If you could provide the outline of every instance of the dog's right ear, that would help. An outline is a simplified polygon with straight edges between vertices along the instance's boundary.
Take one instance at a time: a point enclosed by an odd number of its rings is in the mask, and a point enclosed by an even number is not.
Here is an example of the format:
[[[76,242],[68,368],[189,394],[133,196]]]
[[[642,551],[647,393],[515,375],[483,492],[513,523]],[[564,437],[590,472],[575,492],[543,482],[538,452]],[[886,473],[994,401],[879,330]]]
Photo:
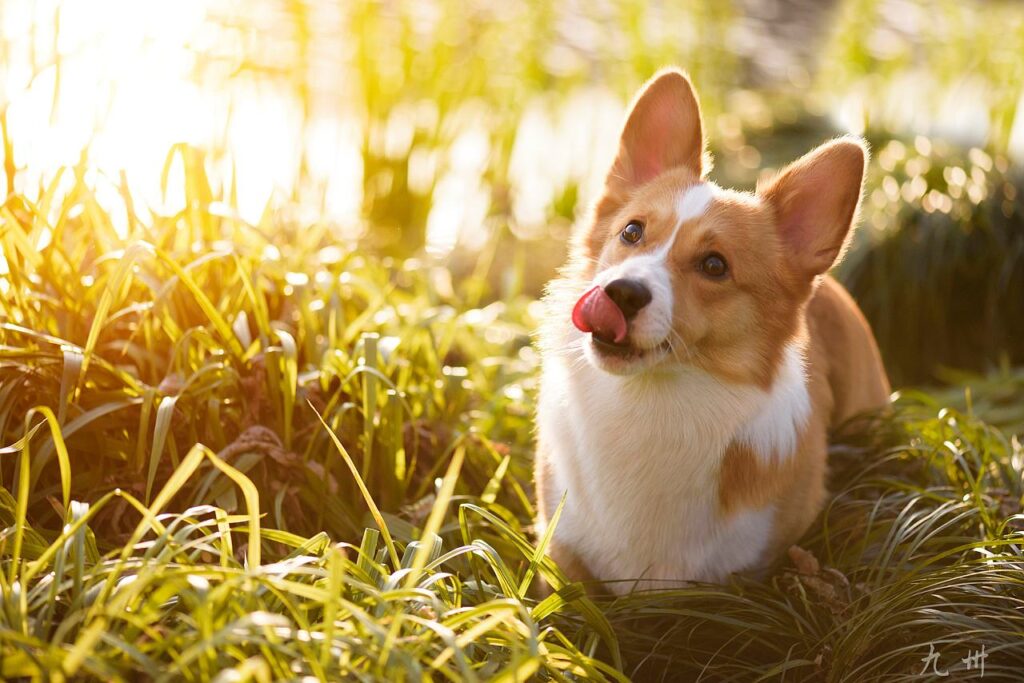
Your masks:
[[[609,172],[606,184],[606,193],[621,197],[664,172],[679,167],[687,167],[698,179],[701,175],[704,150],[700,109],[693,87],[685,74],[677,69],[667,69],[659,72],[642,88],[632,104],[622,132],[617,156]]]

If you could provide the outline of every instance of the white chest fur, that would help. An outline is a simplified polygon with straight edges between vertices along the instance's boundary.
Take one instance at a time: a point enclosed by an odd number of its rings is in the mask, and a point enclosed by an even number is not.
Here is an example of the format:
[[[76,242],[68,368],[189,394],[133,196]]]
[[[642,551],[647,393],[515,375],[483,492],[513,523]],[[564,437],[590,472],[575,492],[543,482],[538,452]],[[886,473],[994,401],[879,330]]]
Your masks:
[[[571,548],[599,579],[623,581],[609,586],[619,593],[638,588],[667,587],[684,580],[720,581],[733,572],[757,565],[765,552],[773,527],[773,508],[747,509],[724,518],[719,508],[718,481],[723,454],[734,437],[747,442],[764,457],[788,457],[808,416],[809,406],[800,351],[791,347],[770,393],[753,386],[726,384],[701,371],[690,369],[665,374],[622,377],[606,374],[586,364],[570,366],[562,357],[545,358],[537,425],[552,465],[555,492],[567,491],[566,504],[554,535]]]

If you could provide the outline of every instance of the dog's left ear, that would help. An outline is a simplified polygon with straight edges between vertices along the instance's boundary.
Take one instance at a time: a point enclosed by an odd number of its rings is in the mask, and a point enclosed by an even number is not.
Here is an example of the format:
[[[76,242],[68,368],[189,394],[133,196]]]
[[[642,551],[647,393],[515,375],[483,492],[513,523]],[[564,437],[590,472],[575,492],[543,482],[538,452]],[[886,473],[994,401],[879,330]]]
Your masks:
[[[702,171],[703,141],[700,109],[694,90],[687,76],[680,69],[670,68],[661,71],[651,78],[640,91],[632,104],[621,134],[619,151],[608,176],[608,185],[627,192],[643,184],[664,172],[677,167],[688,167],[699,179]]]
[[[778,234],[793,257],[796,269],[809,279],[826,272],[838,261],[846,245],[860,200],[867,153],[865,145],[859,138],[844,137],[822,145],[787,167],[764,187],[758,187],[757,193],[774,209]]]
[[[703,173],[704,149],[700,109],[695,92],[687,76],[680,69],[668,68],[656,73],[641,89],[632,103],[620,136],[618,152],[607,174],[604,190],[595,206],[595,217],[598,222],[613,215],[637,188],[665,172],[676,168],[688,168],[697,179]],[[602,230],[583,229],[578,234],[584,247],[593,258],[600,252],[606,236]]]

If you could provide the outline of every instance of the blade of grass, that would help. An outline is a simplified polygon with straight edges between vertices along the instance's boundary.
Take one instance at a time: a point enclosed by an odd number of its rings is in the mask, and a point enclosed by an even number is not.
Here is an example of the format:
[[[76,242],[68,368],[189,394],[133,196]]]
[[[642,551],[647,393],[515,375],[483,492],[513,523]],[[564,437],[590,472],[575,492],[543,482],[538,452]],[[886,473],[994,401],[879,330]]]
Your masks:
[[[382,535],[394,568],[397,569],[401,568],[401,560],[387,526],[380,512],[358,470],[347,451],[331,428],[327,424],[311,402],[306,402],[314,413],[329,436],[348,467]]]
[[[405,579],[404,586],[407,590],[415,584],[429,559],[433,544],[431,540],[437,537],[442,525],[460,473],[465,455],[465,447],[460,445],[455,450],[420,538],[422,542],[417,548],[409,572]]]

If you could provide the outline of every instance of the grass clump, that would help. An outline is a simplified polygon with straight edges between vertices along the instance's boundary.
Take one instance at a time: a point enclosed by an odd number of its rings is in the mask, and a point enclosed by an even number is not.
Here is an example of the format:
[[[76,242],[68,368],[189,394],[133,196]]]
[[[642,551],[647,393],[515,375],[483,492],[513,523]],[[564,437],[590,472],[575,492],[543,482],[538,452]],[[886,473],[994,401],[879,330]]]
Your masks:
[[[1024,659],[1024,587],[1021,551],[1022,446],[974,414],[1021,398],[1020,384],[993,378],[956,411],[922,394],[904,395],[882,429],[867,437],[855,426],[835,436],[832,503],[795,552],[762,577],[736,577],[731,584],[594,599],[562,575],[530,532],[531,402],[537,359],[529,343],[536,308],[528,296],[490,303],[488,262],[456,286],[443,266],[423,261],[374,259],[334,240],[325,226],[295,227],[269,214],[258,226],[241,221],[188,163],[185,206],[175,215],[138,216],[126,200],[115,211],[100,203],[82,168],[67,192],[46,192],[37,203],[14,197],[3,207],[0,240],[8,270],[0,279],[0,676],[5,679],[198,680],[527,680],[723,679],[866,680],[916,679],[931,646],[941,655],[941,668],[970,676],[962,657],[985,646],[985,678],[1014,680]]]

